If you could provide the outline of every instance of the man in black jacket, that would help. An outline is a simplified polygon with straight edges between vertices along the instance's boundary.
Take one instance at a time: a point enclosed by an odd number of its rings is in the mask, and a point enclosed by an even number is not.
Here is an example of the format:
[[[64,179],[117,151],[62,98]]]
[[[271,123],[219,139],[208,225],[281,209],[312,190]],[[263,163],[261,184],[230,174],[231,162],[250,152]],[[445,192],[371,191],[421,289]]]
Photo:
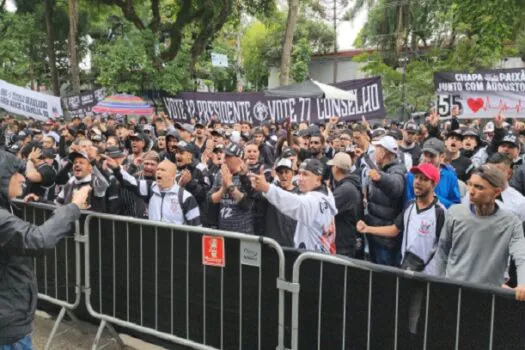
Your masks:
[[[90,190],[89,186],[84,187],[75,192],[70,204],[57,209],[52,217],[40,226],[35,226],[18,218],[9,211],[10,201],[22,194],[25,180],[22,174],[24,170],[24,164],[14,156],[4,151],[0,151],[0,216],[0,277],[0,331],[0,348],[25,349],[32,349],[31,339],[32,323],[36,309],[37,289],[33,269],[33,255],[40,250],[53,248],[63,236],[71,232],[74,223],[80,216],[80,208],[84,208]]]
[[[331,168],[332,175],[335,182],[335,187],[333,191],[336,206],[338,213],[335,217],[336,235],[336,254],[343,255],[353,258],[356,256],[356,244],[358,234],[356,230],[356,224],[363,216],[362,198],[360,189],[360,180],[358,176],[351,173],[352,163],[351,157],[343,152],[335,154],[334,158],[327,163]]]
[[[390,136],[386,136],[374,144],[376,147],[375,160],[377,165],[377,169],[372,169],[368,171],[368,176],[369,181],[366,187],[367,211],[365,218],[365,222],[371,226],[385,226],[392,225],[403,208],[403,198],[405,190],[405,181],[406,167],[397,159],[398,151],[398,146],[396,141]],[[399,239],[394,239],[379,237],[368,237],[371,258],[373,262],[380,264],[392,266],[397,266],[400,261]]]
[[[176,163],[178,171],[176,180],[179,185],[193,195],[199,205],[200,211],[201,213],[205,213],[207,209],[206,207],[207,195],[211,187],[211,183],[206,166],[195,159],[190,145],[184,141],[179,141],[175,147],[176,155]]]

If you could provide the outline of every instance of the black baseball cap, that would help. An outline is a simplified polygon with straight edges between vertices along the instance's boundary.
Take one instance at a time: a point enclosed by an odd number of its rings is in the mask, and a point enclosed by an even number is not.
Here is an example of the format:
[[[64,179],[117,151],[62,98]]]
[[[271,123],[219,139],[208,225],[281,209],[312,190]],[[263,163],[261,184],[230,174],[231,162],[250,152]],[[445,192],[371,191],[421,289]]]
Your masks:
[[[460,129],[455,129],[457,130],[453,130],[449,131],[446,135],[446,138],[453,137],[451,136],[456,136],[462,139],[464,138],[464,134],[463,133]]]
[[[309,171],[316,175],[321,176],[323,176],[325,167],[324,166],[322,162],[317,159],[311,158],[303,161],[300,166],[300,170]]]
[[[106,149],[106,155],[113,159],[118,158],[120,158],[124,156],[124,154],[120,148],[116,146],[111,146]]]
[[[403,126],[403,130],[410,132],[414,132],[415,133],[419,131],[419,127],[417,123],[411,120],[409,121],[407,121]]]
[[[104,136],[99,134],[94,134],[90,137],[91,141],[96,142],[103,142],[104,140]]]
[[[140,133],[134,133],[129,136],[130,139],[136,139],[140,140],[144,142],[146,142],[146,136],[144,134]]]
[[[81,157],[79,158],[83,158],[89,161],[89,158],[87,154],[82,152],[73,152],[69,154],[69,160],[70,158],[71,162],[74,162],[75,159]]]
[[[504,144],[504,143],[509,144],[515,147],[519,147],[520,146],[520,142],[519,135],[513,132],[507,132],[504,136],[499,143],[499,145]]]
[[[227,145],[227,146],[224,150],[225,154],[229,156],[240,157],[242,158],[244,153],[243,152],[243,151],[238,145],[234,143],[231,143]]]
[[[282,150],[281,157],[285,158],[289,158],[297,155],[297,153],[294,149],[290,147],[287,147]]]
[[[191,149],[189,144],[184,141],[180,141],[176,144],[175,148],[179,149],[180,151],[187,152],[191,152]]]

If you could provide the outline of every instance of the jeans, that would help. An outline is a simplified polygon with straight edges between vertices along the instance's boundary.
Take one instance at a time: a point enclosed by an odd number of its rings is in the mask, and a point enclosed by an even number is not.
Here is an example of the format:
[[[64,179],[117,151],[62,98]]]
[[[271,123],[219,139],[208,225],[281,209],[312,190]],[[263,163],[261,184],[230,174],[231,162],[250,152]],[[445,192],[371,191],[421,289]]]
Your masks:
[[[369,239],[368,241],[369,245],[370,255],[372,262],[383,265],[392,266],[396,267],[400,265],[401,255],[399,248],[390,249],[375,242]]]
[[[32,344],[32,340],[31,335],[27,335],[16,343],[8,345],[0,345],[0,350],[31,350],[33,349]]]

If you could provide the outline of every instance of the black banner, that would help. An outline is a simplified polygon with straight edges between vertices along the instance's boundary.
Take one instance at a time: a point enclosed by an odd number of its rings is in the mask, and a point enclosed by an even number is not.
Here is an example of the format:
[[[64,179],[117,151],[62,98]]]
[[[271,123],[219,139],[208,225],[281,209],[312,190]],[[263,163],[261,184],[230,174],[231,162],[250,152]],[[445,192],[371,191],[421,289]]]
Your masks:
[[[290,117],[292,122],[323,122],[333,116],[338,116],[343,120],[360,120],[363,115],[368,119],[377,119],[384,118],[386,114],[384,107],[381,81],[379,77],[348,81],[336,84],[335,86],[346,91],[353,91],[356,97],[356,101],[348,100],[336,100],[301,98],[267,98],[263,92],[245,93],[210,93],[182,92],[173,97],[164,97],[163,100],[165,109],[171,118],[180,121],[188,121],[192,117],[196,117],[199,122],[209,122],[213,116],[222,123],[229,124],[246,121],[256,125],[266,120],[274,120],[278,122]]]
[[[442,116],[449,116],[452,105],[459,104],[463,111],[459,118],[493,118],[500,110],[508,117],[521,117],[525,108],[525,69],[499,69],[497,70],[485,70],[472,73],[463,72],[449,73],[435,73],[434,77],[436,92],[438,99],[437,103],[438,113]]]
[[[72,116],[78,116],[82,118],[86,116],[92,109],[95,105],[106,97],[106,88],[100,88],[95,90],[94,90],[77,95],[66,97],[62,99],[62,103]]]

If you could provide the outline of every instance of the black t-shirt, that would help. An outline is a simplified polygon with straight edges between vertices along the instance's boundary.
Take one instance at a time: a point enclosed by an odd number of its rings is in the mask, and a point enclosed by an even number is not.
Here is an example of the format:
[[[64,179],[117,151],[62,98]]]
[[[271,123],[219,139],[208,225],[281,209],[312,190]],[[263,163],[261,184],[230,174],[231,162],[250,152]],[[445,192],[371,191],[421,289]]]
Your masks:
[[[36,170],[41,176],[43,180],[39,183],[29,183],[28,193],[33,193],[39,196],[42,201],[53,201],[55,197],[55,182],[57,174],[56,170],[50,165],[46,163],[39,166]]]
[[[461,155],[456,159],[452,160],[450,164],[455,169],[458,179],[464,182],[466,182],[468,179],[467,173],[472,164],[472,161],[468,158],[463,155]]]
[[[421,147],[416,143],[414,143],[412,148],[405,148],[401,146],[398,148],[400,149],[402,153],[408,153],[410,154],[412,158],[412,162],[413,166],[417,166],[419,164],[422,152]]]
[[[283,214],[273,205],[267,202],[267,207],[265,215],[264,235],[277,241],[282,247],[294,247],[294,237],[297,221]],[[288,192],[296,194],[300,194],[299,188],[297,187]]]

